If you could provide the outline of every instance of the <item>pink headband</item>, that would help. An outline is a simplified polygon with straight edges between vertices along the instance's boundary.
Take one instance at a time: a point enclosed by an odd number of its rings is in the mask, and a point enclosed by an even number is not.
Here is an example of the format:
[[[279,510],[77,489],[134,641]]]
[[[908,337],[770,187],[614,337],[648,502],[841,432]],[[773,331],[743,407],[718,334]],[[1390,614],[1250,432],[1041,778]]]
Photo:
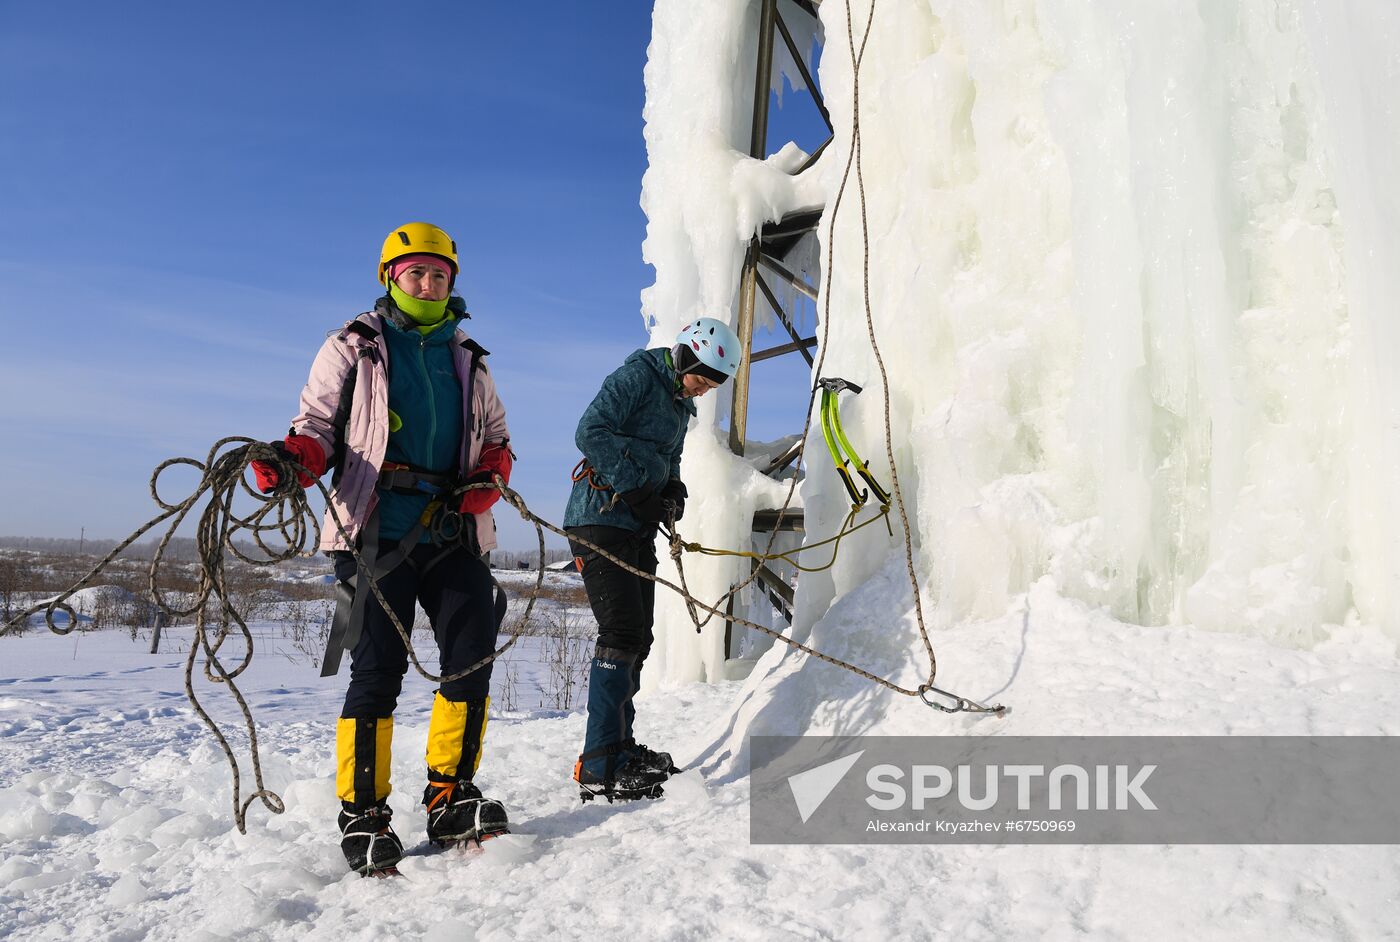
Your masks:
[[[405,270],[416,265],[427,265],[437,268],[442,271],[451,279],[453,274],[450,264],[440,256],[428,254],[413,254],[400,257],[389,264],[388,272],[391,280],[396,280]]]

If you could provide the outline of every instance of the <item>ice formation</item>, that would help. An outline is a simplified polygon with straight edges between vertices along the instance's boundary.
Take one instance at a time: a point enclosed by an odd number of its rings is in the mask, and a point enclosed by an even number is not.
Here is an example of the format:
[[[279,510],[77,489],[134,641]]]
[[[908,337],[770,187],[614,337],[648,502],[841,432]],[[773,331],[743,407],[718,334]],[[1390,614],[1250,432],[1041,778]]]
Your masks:
[[[1055,593],[1133,623],[1244,632],[1290,646],[1311,646],[1348,620],[1400,634],[1399,387],[1390,368],[1400,352],[1400,188],[1395,184],[1400,128],[1392,93],[1400,67],[1400,13],[1380,1],[1254,0],[1185,5],[1173,0],[1009,0],[1000,4],[875,2],[821,2],[820,83],[836,127],[835,140],[811,172],[790,176],[791,150],[758,162],[747,156],[759,3],[748,0],[695,4],[658,0],[646,76],[645,257],[657,270],[642,305],[660,345],[692,314],[733,311],[744,244],[763,222],[803,206],[826,205],[820,251],[835,250],[817,309],[830,308],[823,372],[865,384],[842,413],[881,478],[887,479],[881,377],[866,326],[860,203],[853,176],[834,224],[830,213],[851,148],[853,75],[847,16],[859,44],[872,23],[859,79],[862,169],[870,243],[870,314],[888,376],[894,459],[910,523],[926,617],[935,631],[1001,615],[1047,578]],[[907,681],[923,672],[897,518],[895,539],[873,526],[850,538],[830,571],[801,576],[793,634],[847,653],[870,646],[851,633],[878,624]],[[683,467],[693,495],[684,531],[707,545],[735,545],[755,507],[781,504],[783,490],[728,454],[719,425],[729,407],[707,400]],[[663,596],[649,685],[724,676],[723,627],[716,621],[697,639],[679,600]],[[829,462],[809,458],[800,491],[809,541],[833,534],[849,508]],[[686,560],[692,586],[711,599],[747,573],[746,563]],[[873,580],[885,586],[855,614],[834,614]],[[808,456],[825,454],[814,422]]]

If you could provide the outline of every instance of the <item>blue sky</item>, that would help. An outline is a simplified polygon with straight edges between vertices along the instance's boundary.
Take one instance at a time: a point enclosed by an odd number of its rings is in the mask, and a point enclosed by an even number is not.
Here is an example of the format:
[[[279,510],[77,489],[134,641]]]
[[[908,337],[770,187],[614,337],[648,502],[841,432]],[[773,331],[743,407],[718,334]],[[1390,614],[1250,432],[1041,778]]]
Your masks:
[[[457,286],[474,314],[468,330],[490,351],[520,458],[514,483],[538,513],[558,521],[566,498],[574,423],[604,375],[645,340],[637,295],[655,277],[639,254],[646,221],[637,203],[646,159],[641,118],[651,4],[635,0],[609,5],[606,21],[586,3],[425,3],[402,9],[378,3],[80,4],[63,6],[10,0],[0,44],[0,271],[5,281],[0,350],[0,419],[9,432],[0,467],[0,535],[122,537],[155,514],[146,485],[154,465],[177,454],[201,458],[224,435],[277,438],[284,434],[313,355],[327,331],[374,303],[378,248],[386,232],[405,221],[423,218],[445,227],[458,241],[462,270]],[[769,439],[801,428],[805,374],[793,366],[760,364],[757,382],[783,375],[782,394],[755,403],[750,436]],[[533,546],[533,534],[509,510],[499,514],[506,549]]]

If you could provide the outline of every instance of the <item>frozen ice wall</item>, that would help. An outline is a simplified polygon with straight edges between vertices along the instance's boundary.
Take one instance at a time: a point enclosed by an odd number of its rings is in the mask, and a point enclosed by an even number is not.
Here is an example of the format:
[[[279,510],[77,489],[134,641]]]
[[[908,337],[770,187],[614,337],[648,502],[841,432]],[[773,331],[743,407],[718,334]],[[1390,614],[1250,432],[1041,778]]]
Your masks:
[[[821,287],[831,311],[823,371],[866,386],[841,404],[846,427],[887,482],[878,346],[888,372],[894,458],[909,516],[926,611],[935,627],[1003,614],[1034,581],[1049,576],[1058,592],[1142,624],[1188,623],[1308,646],[1349,618],[1400,634],[1400,438],[1400,316],[1400,124],[1393,101],[1400,65],[1400,11],[1383,0],[1046,0],[877,2],[859,82],[873,342],[866,328],[860,205],[853,176],[833,225],[830,210],[851,146],[853,76],[846,17],[863,36],[871,0],[824,0],[820,80],[837,129],[835,142],[804,180],[783,179],[783,154],[761,163],[746,158],[757,2],[658,0],[647,80],[646,256],[658,273],[643,302],[663,343],[689,315],[732,310],[743,243],[762,221],[801,205],[826,204],[822,251],[835,250]],[[801,577],[795,632],[841,652],[841,602],[864,591],[860,620],[901,627],[909,681],[922,679],[897,524],[895,540],[875,526],[850,539],[831,571]],[[753,507],[769,496],[744,465],[726,459],[715,423],[713,402],[686,446],[692,504],[713,511],[685,528],[709,545],[737,544]],[[719,676],[722,657],[713,638],[675,640],[688,623],[679,605],[664,603],[655,680]],[[829,462],[811,459],[802,491],[810,540],[830,536],[848,509]],[[739,573],[688,561],[713,597]],[[808,453],[825,455],[819,433]]]

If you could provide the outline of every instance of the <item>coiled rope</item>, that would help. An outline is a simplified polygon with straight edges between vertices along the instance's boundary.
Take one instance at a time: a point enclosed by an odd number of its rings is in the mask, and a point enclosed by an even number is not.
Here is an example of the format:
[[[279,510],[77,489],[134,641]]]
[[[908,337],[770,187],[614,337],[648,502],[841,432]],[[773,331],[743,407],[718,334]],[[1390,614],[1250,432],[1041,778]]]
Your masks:
[[[172,621],[194,616],[194,638],[183,670],[186,697],[222,749],[232,773],[234,819],[240,833],[246,833],[246,810],[257,799],[274,815],[284,811],[284,802],[264,782],[257,729],[250,709],[235,680],[250,665],[253,654],[253,636],[230,596],[225,570],[225,552],[251,565],[270,565],[314,553],[320,541],[320,522],[296,476],[303,466],[282,457],[271,445],[254,439],[231,437],[216,441],[204,462],[180,456],[157,465],[150,480],[150,495],[162,511],[116,546],[73,586],[50,601],[33,606],[9,621],[0,634],[8,633],[42,610],[48,630],[63,636],[76,629],[79,617],[67,600],[87,586],[127,547],[163,522],[170,522],[154,553],[148,575],[149,594],[160,611]],[[209,682],[226,686],[244,719],[254,783],[253,792],[243,799],[241,767],[226,735],[202,705],[194,689],[194,667],[200,651],[204,653],[204,676]],[[206,496],[207,502],[197,519],[196,540],[199,571],[198,589],[189,604],[182,607],[162,593],[159,575],[166,550],[180,525]],[[528,621],[543,578],[544,533],[538,532],[541,565],[537,574],[536,587],[507,642],[493,654],[454,674],[438,676],[425,669],[418,659],[408,631],[393,612],[356,549],[350,549],[375,596],[402,639],[415,669],[430,682],[445,683],[476,671],[511,649]],[[164,470],[181,465],[193,467],[202,475],[192,494],[178,503],[168,503],[159,496],[158,481]],[[279,468],[279,485],[266,495],[248,484],[244,472],[253,461],[265,461]],[[236,627],[244,646],[232,669],[220,659],[219,652]],[[233,512],[233,501],[240,491],[255,500],[255,509],[243,517]],[[323,483],[315,482],[342,537],[348,536]],[[233,542],[244,533],[251,538],[263,556],[251,558]],[[457,488],[456,494],[493,484],[473,484]],[[270,547],[264,537],[276,535],[283,546]],[[68,616],[66,626],[54,621],[59,611]]]

